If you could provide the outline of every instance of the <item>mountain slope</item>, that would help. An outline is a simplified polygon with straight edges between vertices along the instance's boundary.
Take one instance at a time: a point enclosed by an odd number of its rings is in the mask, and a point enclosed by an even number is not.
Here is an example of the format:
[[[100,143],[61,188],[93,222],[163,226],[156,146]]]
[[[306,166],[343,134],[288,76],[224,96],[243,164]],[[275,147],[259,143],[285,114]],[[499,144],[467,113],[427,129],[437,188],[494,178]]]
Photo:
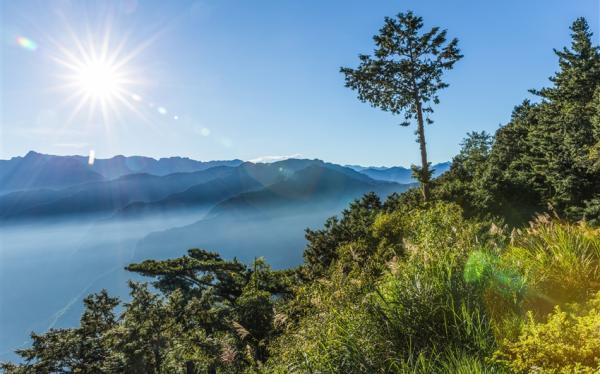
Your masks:
[[[118,212],[118,216],[129,216],[194,208],[207,205],[212,206],[224,200],[245,192],[258,189],[284,179],[293,173],[294,165],[289,168],[284,164],[259,164],[245,163],[236,168],[232,168],[231,172],[206,182],[192,186],[181,192],[172,194],[162,199],[148,202],[137,201],[127,205]]]
[[[281,181],[264,187],[260,190],[242,193],[217,204],[211,211],[206,218],[190,225],[152,233],[138,243],[136,251],[136,258],[163,258],[168,255],[164,250],[170,243],[177,242],[181,248],[201,248],[212,249],[217,248],[224,257],[236,257],[244,261],[251,261],[257,252],[256,248],[260,248],[261,256],[265,257],[276,267],[283,267],[300,260],[300,253],[305,241],[303,232],[308,227],[319,227],[326,218],[336,214],[351,201],[371,191],[384,195],[405,190],[410,186],[373,180],[351,170],[339,166],[334,167],[322,162],[315,161],[303,163],[307,166]]]
[[[188,158],[176,157],[164,158],[156,159],[148,157],[136,156],[125,156],[119,155],[108,159],[97,159],[91,168],[95,171],[109,179],[117,178],[129,174],[145,173],[158,176],[163,176],[174,173],[187,173],[205,170],[217,166],[239,166],[243,161],[239,160],[211,161],[206,162],[193,160]]]
[[[135,201],[153,201],[158,200],[196,185],[234,173],[235,168],[222,166],[192,173],[176,173],[161,177],[147,174],[140,174],[128,175],[115,180],[83,184],[55,191],[43,190],[36,190],[15,192],[0,196],[0,217],[5,219],[30,218],[84,214],[105,212],[109,213],[121,208]]]
[[[370,167],[352,166],[353,169],[376,180],[387,181],[405,184],[414,183],[417,181],[412,177],[412,173],[411,169],[398,166],[399,167],[392,167],[388,168],[384,167]],[[437,177],[448,170],[449,170],[451,162],[445,162],[431,166],[434,170],[433,177]]]
[[[222,166],[236,167],[244,162],[240,160],[210,161],[205,162],[179,157],[162,158],[157,160],[149,157],[135,156],[128,157],[119,155],[108,159],[95,159],[92,165],[88,165],[88,157],[80,156],[60,156],[48,155],[31,151],[23,157],[14,157],[9,160],[0,160],[0,192],[7,192],[40,188],[47,188],[60,189],[84,183],[113,179],[132,174],[149,174],[157,176],[164,176],[175,173],[188,173],[206,170],[213,167]]]
[[[0,164],[0,190],[5,192],[25,189],[46,188],[62,188],[83,183],[100,181],[104,179],[102,175],[90,169],[87,164],[78,159],[81,156],[67,157],[43,155],[32,151],[23,157],[16,157],[9,160],[3,160]]]
[[[54,172],[56,168],[72,174],[62,180],[63,184],[75,183],[67,187],[59,188],[59,183],[50,184],[49,176],[27,186],[33,187],[41,184],[43,188],[24,190],[0,195],[0,220],[34,219],[65,216],[75,217],[82,214],[99,214],[109,216],[117,212],[117,216],[128,217],[150,213],[161,213],[183,209],[210,208],[217,204],[222,203],[213,213],[223,210],[241,211],[262,210],[270,213],[275,208],[282,210],[292,205],[321,203],[332,206],[341,201],[346,202],[368,191],[375,191],[382,194],[406,189],[394,183],[377,181],[350,168],[317,160],[289,159],[272,163],[243,163],[236,167],[218,166],[195,172],[169,174],[165,176],[146,174],[129,174],[108,181],[84,164],[82,156],[50,156],[31,153],[21,161],[33,168],[42,168],[34,160],[43,165],[51,164],[47,169]],[[138,157],[130,158],[116,157],[111,159],[113,170],[121,172],[129,168],[134,161],[143,167],[149,158]],[[6,174],[17,176],[15,170],[9,170]],[[3,178],[4,186],[9,179]],[[18,166],[19,173],[25,174]]]
[[[57,190],[46,189],[11,192],[0,196],[0,218],[11,219],[54,217],[96,213],[109,214],[122,209],[124,215],[154,211],[163,211],[185,207],[195,207],[201,205],[213,205],[232,196],[280,181],[292,175],[296,170],[321,161],[307,160],[286,160],[271,164],[262,164],[244,163],[237,167],[219,166],[192,173],[177,173],[161,176],[146,174],[130,174],[113,180],[84,183]]]
[[[242,193],[256,190],[282,182],[290,178],[296,178],[295,173],[309,167],[336,170],[341,173],[350,176],[352,180],[367,181],[372,181],[371,179],[350,169],[341,167],[337,165],[325,163],[319,160],[295,159],[289,159],[278,162],[258,164],[247,162],[241,165],[229,174],[202,184],[195,185],[181,192],[176,193],[159,200],[147,202],[138,201],[127,205],[118,212],[118,216],[125,216],[130,217],[136,215],[158,212],[162,213],[182,209],[194,209],[198,207],[213,205]],[[284,186],[283,189],[290,187]]]
[[[325,165],[313,164],[297,172],[288,179],[266,187],[258,191],[244,193],[220,203],[211,210],[209,216],[229,215],[233,214],[240,215],[275,215],[293,209],[297,209],[308,212],[313,209],[329,208],[342,206],[367,192],[375,192],[381,195],[387,195],[393,192],[401,192],[407,189],[408,185],[377,181],[363,176],[358,173],[358,177],[353,176],[354,171],[345,172],[343,167],[332,168]]]

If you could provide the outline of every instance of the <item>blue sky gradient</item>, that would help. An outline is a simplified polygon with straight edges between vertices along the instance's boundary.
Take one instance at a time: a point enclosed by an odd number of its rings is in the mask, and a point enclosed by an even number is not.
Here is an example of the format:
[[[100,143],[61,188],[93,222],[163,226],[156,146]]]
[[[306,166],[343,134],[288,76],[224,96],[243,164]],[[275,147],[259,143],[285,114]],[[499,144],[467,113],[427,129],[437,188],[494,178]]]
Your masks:
[[[461,139],[471,130],[493,132],[509,119],[513,107],[529,96],[527,89],[543,87],[557,68],[557,59],[551,50],[569,44],[569,25],[577,16],[586,16],[598,42],[600,2],[596,0],[522,0],[484,1],[468,0],[342,1],[235,1],[231,0],[163,1],[122,0],[118,1],[1,1],[0,159],[20,155],[32,150],[55,154],[86,154],[93,148],[98,158],[115,155],[184,156],[202,160],[239,158],[248,160],[268,156],[299,156],[346,164],[379,165],[409,165],[418,161],[418,148],[412,129],[396,125],[402,120],[358,101],[355,94],[345,87],[339,66],[356,66],[358,53],[370,53],[373,48],[372,37],[382,25],[383,18],[409,9],[424,17],[425,25],[447,27],[450,37],[458,37],[464,57],[446,77],[451,86],[442,93],[433,118],[437,123],[426,128],[431,162],[448,161],[458,150]],[[126,66],[137,82],[127,89],[143,98],[140,102],[126,98],[135,111],[120,103],[107,119],[85,107],[74,116],[75,101],[66,102],[71,92],[61,87],[64,68],[52,60],[60,44],[70,51],[77,48],[66,30],[70,29],[84,45],[98,44],[108,26],[112,32],[110,52],[123,40],[126,52],[145,46]],[[20,35],[36,42],[36,50],[24,48],[15,41]]]

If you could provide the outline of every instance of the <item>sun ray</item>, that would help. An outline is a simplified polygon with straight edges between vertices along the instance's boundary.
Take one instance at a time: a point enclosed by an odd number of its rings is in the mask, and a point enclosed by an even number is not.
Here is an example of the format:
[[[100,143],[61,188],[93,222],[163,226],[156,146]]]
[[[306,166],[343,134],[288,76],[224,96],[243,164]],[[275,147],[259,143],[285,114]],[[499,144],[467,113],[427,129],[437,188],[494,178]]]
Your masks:
[[[69,123],[77,116],[84,106],[88,103],[89,99],[90,98],[86,95],[80,95],[80,98],[78,103],[72,112],[71,116],[69,117],[68,122]]]
[[[115,61],[114,65],[117,69],[120,68],[125,65],[140,54],[142,52],[151,44],[153,43],[158,36],[159,35],[155,35],[143,42],[137,47],[125,56],[120,60],[119,61]]]
[[[100,101],[101,111],[104,119],[108,117],[108,110],[107,106],[108,106],[107,102],[105,99],[101,99]]]
[[[100,58],[102,61],[106,61],[108,56],[110,41],[111,26],[107,23],[106,27],[105,25],[105,30],[102,42],[101,50],[100,54]]]
[[[94,123],[113,127],[117,124],[125,122],[120,120],[125,113],[131,113],[148,125],[155,126],[147,108],[135,98],[149,81],[144,78],[145,72],[133,64],[164,32],[165,28],[156,30],[146,38],[140,39],[133,37],[131,30],[117,30],[112,22],[111,14],[107,14],[95,27],[85,18],[81,28],[73,28],[75,24],[68,21],[63,13],[58,15],[64,22],[64,32],[59,36],[48,36],[47,39],[54,48],[47,50],[50,58],[61,70],[55,75],[61,83],[47,88],[53,91],[59,90],[67,93],[64,107],[71,109],[67,124],[71,124],[80,118],[89,124]]]
[[[99,49],[96,47],[90,33],[87,37],[87,46],[80,40],[70,28],[68,30],[75,49],[71,50],[59,44],[57,48],[60,54],[51,59],[65,69],[66,73],[59,76],[66,82],[60,87],[76,91],[70,96],[81,96],[75,108],[72,117],[76,116],[85,105],[89,106],[88,121],[96,114],[98,107],[105,121],[109,118],[111,112],[115,112],[115,101],[121,102],[126,101],[119,92],[126,91],[125,86],[132,84],[134,80],[128,77],[129,72],[126,68],[125,64],[117,63],[123,61],[117,52],[110,52],[110,27],[106,27]],[[131,104],[126,106],[130,108]]]

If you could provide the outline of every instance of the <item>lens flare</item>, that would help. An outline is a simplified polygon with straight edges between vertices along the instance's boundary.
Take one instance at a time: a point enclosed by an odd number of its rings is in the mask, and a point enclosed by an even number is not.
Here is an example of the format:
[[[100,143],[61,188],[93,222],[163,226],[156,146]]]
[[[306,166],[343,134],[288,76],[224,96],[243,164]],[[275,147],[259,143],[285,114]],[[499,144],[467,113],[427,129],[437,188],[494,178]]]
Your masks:
[[[514,269],[509,269],[500,265],[498,257],[489,253],[482,251],[474,251],[469,257],[465,265],[464,272],[464,279],[469,283],[479,284],[495,290],[495,291],[508,297],[517,294],[522,294],[527,291],[526,288],[527,284],[525,278]]]
[[[37,50],[38,46],[34,41],[28,38],[23,36],[20,36],[16,38],[16,40],[17,44],[23,48],[30,51],[34,51]]]
[[[95,160],[95,149],[94,151],[93,149],[89,151],[88,163],[91,167],[94,164]]]

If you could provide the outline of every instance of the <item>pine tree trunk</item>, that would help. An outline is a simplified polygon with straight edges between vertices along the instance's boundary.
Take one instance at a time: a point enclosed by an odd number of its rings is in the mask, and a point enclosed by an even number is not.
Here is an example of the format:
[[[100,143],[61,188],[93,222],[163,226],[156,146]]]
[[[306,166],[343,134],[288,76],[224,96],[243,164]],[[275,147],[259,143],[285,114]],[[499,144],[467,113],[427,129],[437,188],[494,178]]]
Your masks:
[[[420,147],[422,172],[421,181],[421,185],[423,197],[424,201],[428,201],[430,197],[429,184],[429,167],[427,159],[427,154],[425,137],[424,122],[422,110],[422,105],[420,99],[416,99],[417,115],[417,119],[418,125],[417,134],[418,140]]]

